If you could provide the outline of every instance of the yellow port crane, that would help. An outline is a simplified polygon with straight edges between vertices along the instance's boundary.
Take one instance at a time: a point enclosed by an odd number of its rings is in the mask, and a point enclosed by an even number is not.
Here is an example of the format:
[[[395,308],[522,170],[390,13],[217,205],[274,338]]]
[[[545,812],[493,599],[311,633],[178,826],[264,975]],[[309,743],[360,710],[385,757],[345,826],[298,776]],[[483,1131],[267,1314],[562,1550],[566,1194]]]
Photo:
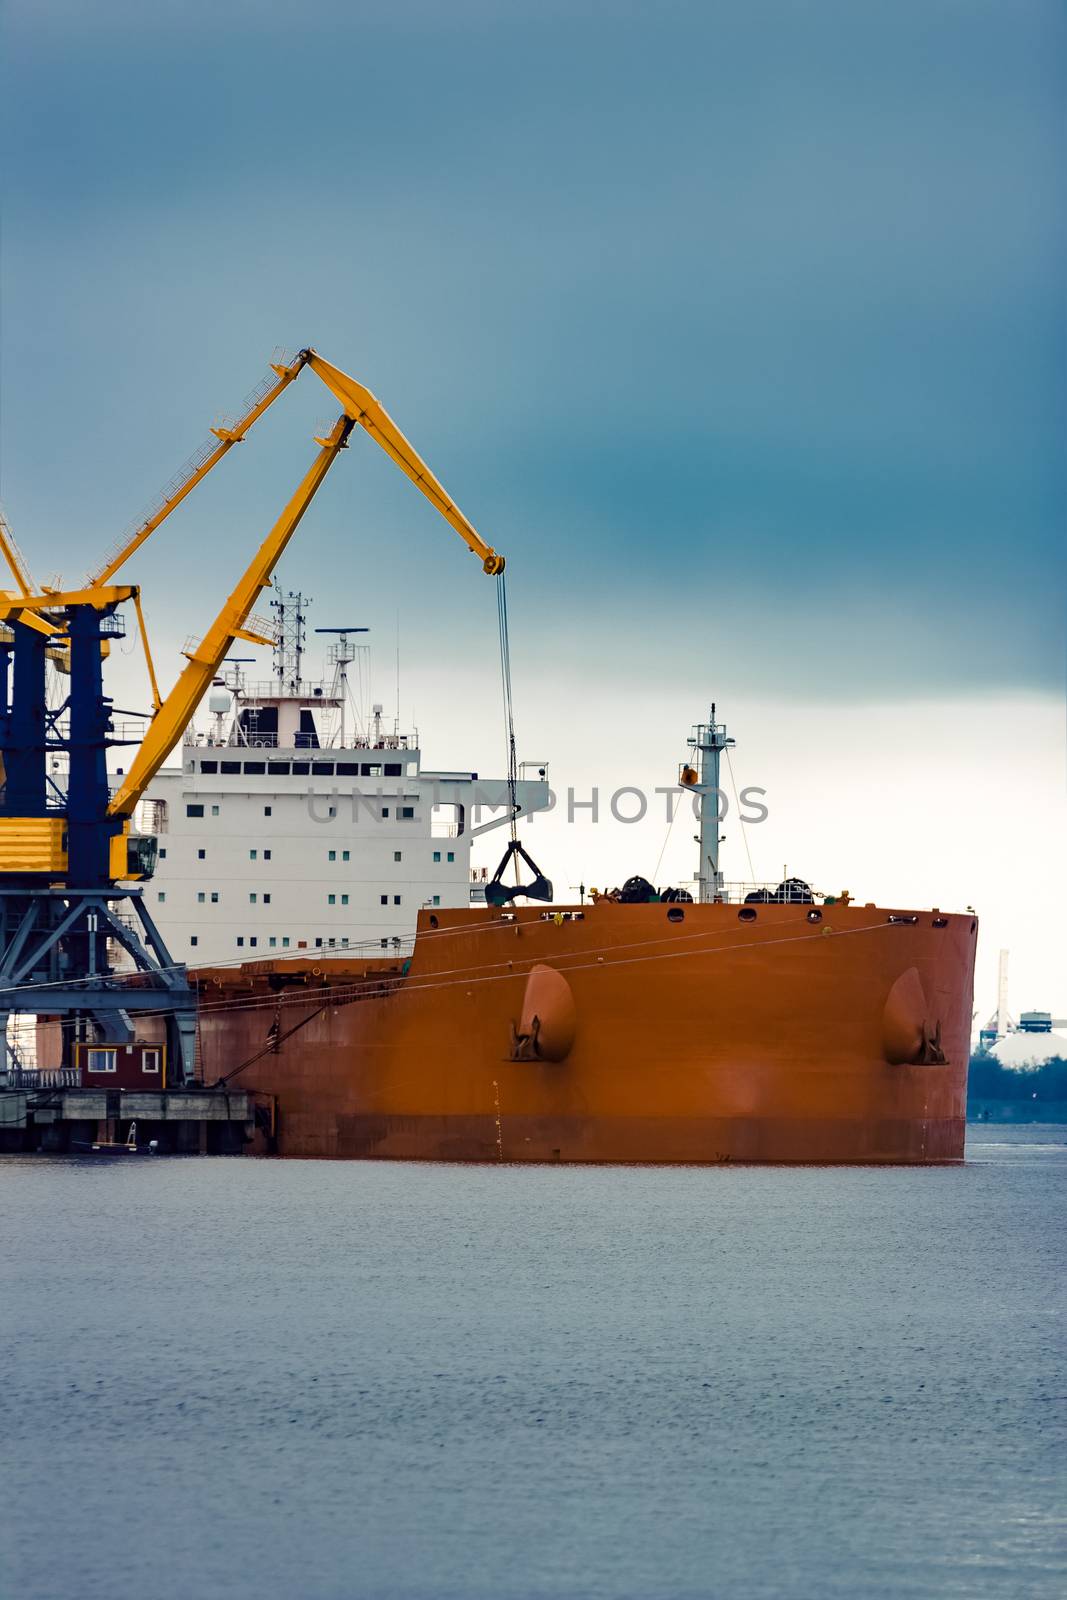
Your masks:
[[[308,347],[287,361],[271,362],[273,375],[251,396],[247,413],[232,424],[211,429],[216,442],[199,453],[167,487],[157,506],[109,553],[78,590],[36,590],[6,525],[0,526],[0,551],[12,574],[16,589],[0,592],[0,623],[23,624],[52,638],[51,652],[71,650],[96,677],[87,683],[80,673],[82,704],[102,702],[98,664],[108,642],[100,637],[99,621],[128,599],[135,604],[151,687],[154,712],[132,764],[114,798],[100,797],[101,753],[96,751],[95,781],[78,784],[72,747],[68,817],[34,806],[32,815],[0,814],[0,873],[46,871],[51,881],[92,881],[95,886],[140,876],[121,843],[138,803],[183,731],[235,640],[273,642],[251,613],[320,484],[357,424],[365,430],[444,517],[492,576],[502,575],[506,560],[481,537],[371,391]],[[136,586],[114,584],[115,574],[307,366],[343,405],[342,414],[329,434],[316,440],[320,452],[201,641],[186,648],[187,663],[168,695],[160,696]],[[67,859],[66,839],[83,834],[83,853],[96,858],[89,871]],[[100,732],[106,728],[106,714],[94,723]],[[98,836],[95,850],[90,842],[94,820]],[[72,681],[72,724],[76,698]]]

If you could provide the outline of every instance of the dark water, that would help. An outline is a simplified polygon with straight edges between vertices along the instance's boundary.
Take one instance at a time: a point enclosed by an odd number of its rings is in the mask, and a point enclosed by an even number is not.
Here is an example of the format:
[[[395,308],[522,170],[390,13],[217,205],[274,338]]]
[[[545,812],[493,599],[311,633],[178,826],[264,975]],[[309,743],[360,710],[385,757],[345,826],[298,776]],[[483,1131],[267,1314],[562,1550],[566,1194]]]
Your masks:
[[[1067,1128],[974,1128],[968,1166],[949,1170],[533,1169],[182,1160],[2,1161],[3,1483],[0,1588],[5,1596],[256,1597],[628,1597],[1058,1597],[1067,1592],[1063,1250],[1067,1220]]]

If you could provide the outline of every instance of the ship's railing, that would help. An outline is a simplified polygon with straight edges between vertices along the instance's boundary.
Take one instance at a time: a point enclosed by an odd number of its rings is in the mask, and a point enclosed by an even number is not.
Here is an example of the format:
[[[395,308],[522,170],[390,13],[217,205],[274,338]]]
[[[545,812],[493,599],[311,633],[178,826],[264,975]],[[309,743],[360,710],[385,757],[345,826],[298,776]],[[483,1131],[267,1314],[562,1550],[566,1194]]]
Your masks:
[[[719,903],[742,904],[751,898],[757,902],[784,903],[811,903],[815,900],[821,900],[824,896],[799,879],[792,878],[769,881],[751,881],[737,880],[724,882],[715,890],[712,898]]]
[[[7,1070],[7,1088],[32,1090],[39,1089],[74,1088],[81,1087],[81,1073],[79,1068],[42,1069],[17,1067]]]

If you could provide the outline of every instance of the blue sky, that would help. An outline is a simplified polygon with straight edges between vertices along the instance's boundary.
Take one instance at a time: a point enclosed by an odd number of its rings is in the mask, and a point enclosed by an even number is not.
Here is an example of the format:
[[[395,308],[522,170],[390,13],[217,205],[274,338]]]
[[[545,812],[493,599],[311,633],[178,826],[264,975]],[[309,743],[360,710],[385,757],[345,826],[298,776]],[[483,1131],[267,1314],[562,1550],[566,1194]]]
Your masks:
[[[735,708],[819,705],[822,737],[834,738],[833,706],[939,706],[1063,696],[1064,345],[1063,7],[1043,0],[747,0],[743,3],[491,3],[293,4],[8,0],[2,29],[4,160],[0,382],[0,496],[33,569],[77,576],[159,489],[220,413],[235,411],[276,345],[314,344],[378,393],[488,540],[507,553],[520,724],[542,755],[590,682],[614,694],[619,739],[632,702],[683,734],[712,694]],[[398,610],[413,709],[480,751],[483,721],[498,748],[492,586],[398,473],[361,438],[324,487],[282,572],[318,598],[316,622],[368,622],[391,645]],[[206,622],[310,457],[310,433],[332,416],[330,397],[307,375],[133,566],[163,661]]]

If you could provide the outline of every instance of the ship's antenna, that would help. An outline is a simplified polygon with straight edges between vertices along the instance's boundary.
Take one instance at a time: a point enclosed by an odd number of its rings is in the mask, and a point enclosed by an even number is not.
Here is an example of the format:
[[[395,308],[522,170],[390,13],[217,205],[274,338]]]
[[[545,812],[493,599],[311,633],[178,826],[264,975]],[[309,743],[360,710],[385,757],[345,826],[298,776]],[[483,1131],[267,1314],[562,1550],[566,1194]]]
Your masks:
[[[304,607],[312,603],[311,598],[299,592],[285,592],[277,588],[277,598],[271,600],[270,606],[278,612],[278,640],[274,650],[274,668],[276,677],[284,692],[299,696],[302,671],[302,657],[306,642]]]
[[[366,633],[370,631],[368,627],[347,626],[343,627],[319,627],[315,629],[316,633],[338,635],[338,642],[328,648],[327,660],[334,668],[333,696],[340,699],[340,747],[345,747],[345,714],[348,697],[347,667],[356,659],[358,647],[349,641],[349,634]]]
[[[400,679],[400,614],[398,608],[396,614],[396,715],[395,732],[399,735],[400,730],[401,708]]]

